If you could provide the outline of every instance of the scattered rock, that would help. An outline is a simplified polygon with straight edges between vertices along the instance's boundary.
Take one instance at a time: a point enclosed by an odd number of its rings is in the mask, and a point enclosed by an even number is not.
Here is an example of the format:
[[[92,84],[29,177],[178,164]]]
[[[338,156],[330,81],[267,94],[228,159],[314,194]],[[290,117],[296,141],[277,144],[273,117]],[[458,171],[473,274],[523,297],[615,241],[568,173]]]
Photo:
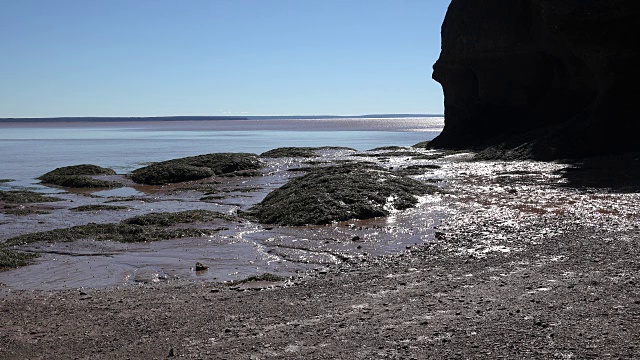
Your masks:
[[[203,271],[208,269],[210,267],[204,264],[200,262],[196,262],[195,267],[195,271]]]

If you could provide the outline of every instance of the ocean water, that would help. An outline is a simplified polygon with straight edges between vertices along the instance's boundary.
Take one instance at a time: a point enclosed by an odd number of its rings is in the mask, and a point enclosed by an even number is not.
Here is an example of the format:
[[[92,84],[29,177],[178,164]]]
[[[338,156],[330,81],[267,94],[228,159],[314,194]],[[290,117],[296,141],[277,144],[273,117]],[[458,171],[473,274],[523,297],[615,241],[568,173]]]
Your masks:
[[[362,150],[391,145],[408,146],[421,141],[431,140],[442,131],[443,117],[409,117],[405,118],[275,119],[245,120],[128,122],[78,123],[0,123],[0,179],[16,180],[3,186],[29,186],[37,183],[36,177],[57,167],[87,163],[113,168],[119,173],[127,173],[150,162],[216,152],[241,152],[260,153],[273,148],[289,146],[344,146]]]

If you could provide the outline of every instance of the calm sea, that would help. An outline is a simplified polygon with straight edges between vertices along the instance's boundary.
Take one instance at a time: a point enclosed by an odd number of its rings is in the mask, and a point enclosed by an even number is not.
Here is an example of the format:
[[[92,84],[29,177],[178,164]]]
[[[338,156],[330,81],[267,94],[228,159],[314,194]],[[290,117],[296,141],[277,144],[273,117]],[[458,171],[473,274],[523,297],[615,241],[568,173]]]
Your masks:
[[[16,179],[7,185],[27,186],[37,182],[34,178],[57,167],[78,164],[89,163],[112,168],[119,173],[126,173],[149,162],[216,152],[243,152],[260,153],[273,148],[288,146],[344,146],[362,150],[391,145],[408,146],[418,142],[433,139],[443,128],[443,117],[407,117],[400,118],[285,119],[186,121],[71,123],[0,123],[0,179]]]

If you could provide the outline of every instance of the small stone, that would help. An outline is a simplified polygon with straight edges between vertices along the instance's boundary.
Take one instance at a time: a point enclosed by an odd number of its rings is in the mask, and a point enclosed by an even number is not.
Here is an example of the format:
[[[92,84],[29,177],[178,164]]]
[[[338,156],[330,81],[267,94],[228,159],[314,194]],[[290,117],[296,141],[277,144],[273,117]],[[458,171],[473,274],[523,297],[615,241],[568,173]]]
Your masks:
[[[199,262],[196,262],[195,269],[195,271],[203,271],[208,269],[209,268],[208,266],[203,264]]]

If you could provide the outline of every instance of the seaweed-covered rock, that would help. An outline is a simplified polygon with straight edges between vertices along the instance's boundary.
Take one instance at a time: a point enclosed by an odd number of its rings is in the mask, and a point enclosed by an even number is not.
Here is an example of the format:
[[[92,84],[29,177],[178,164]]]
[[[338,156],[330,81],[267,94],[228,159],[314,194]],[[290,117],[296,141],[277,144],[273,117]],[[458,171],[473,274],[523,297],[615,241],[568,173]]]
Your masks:
[[[168,229],[155,226],[146,226],[121,223],[113,223],[101,224],[91,223],[89,224],[22,235],[11,238],[7,240],[7,244],[14,245],[19,245],[37,242],[68,242],[78,240],[117,241],[118,242],[140,242],[157,241],[188,237],[199,237],[213,234],[220,229],[200,229],[190,228]]]
[[[346,165],[318,168],[303,176],[293,179],[283,186],[270,193],[263,201],[252,208],[250,214],[263,223],[286,225],[324,224],[351,219],[364,219],[388,215],[391,209],[403,210],[413,206],[418,202],[416,196],[432,192],[435,188],[412,179],[400,176],[381,168],[360,164],[348,164]]]
[[[169,226],[180,223],[206,222],[221,219],[230,221],[235,219],[233,216],[214,211],[204,210],[186,210],[188,211],[174,212],[151,213],[135,216],[131,218],[123,220],[123,223],[147,226],[150,225],[165,226]]]
[[[379,151],[393,151],[406,150],[406,148],[401,146],[385,146],[381,147],[377,147],[366,151],[372,151],[370,152]]]
[[[53,185],[69,188],[112,188],[124,186],[122,184],[114,181],[103,180],[99,179],[95,179],[87,176],[77,175],[68,175],[66,176],[51,176],[47,178],[47,181],[43,181],[43,183]]]
[[[98,224],[94,223],[22,235],[11,238],[5,242],[9,245],[19,245],[37,242],[67,242],[86,239],[101,241],[138,242],[156,241],[190,237],[199,237],[214,234],[224,228],[166,228],[171,225],[211,221],[215,219],[234,220],[234,217],[217,212],[201,210],[189,210],[175,213],[153,213],[137,216],[115,223]]]
[[[17,204],[37,203],[46,202],[52,202],[63,201],[63,199],[53,197],[30,191],[0,191],[0,201],[8,203]]]
[[[57,168],[39,177],[42,183],[71,188],[107,188],[120,187],[123,186],[119,182],[95,179],[90,176],[103,175],[114,175],[116,174],[114,170],[90,164],[82,164],[80,165],[76,165]]]
[[[128,207],[124,206],[120,206],[100,204],[95,204],[91,205],[85,205],[72,208],[68,209],[71,211],[78,212],[103,211],[110,211],[125,210],[129,209]]]
[[[206,167],[199,167],[183,164],[171,164],[157,163],[134,171],[129,177],[135,182],[138,183],[153,185],[158,185],[196,180],[207,178],[216,174],[210,169]]]
[[[77,165],[61,167],[51,171],[41,176],[40,179],[43,180],[50,176],[56,176],[79,175],[116,175],[115,171],[109,168],[106,168],[95,165],[89,164],[80,164],[82,165]]]
[[[25,253],[12,250],[0,244],[0,271],[7,269],[16,268],[20,266],[24,266],[29,264],[29,260],[30,260],[38,256],[35,254]]]
[[[155,163],[141,168],[134,171],[130,174],[130,178],[137,183],[153,185],[158,185],[203,179],[216,175],[226,175],[237,173],[257,175],[255,172],[248,171],[261,169],[262,165],[255,154],[241,153],[214,153],[190,157],[176,159]]]
[[[316,151],[329,150],[337,150],[358,151],[352,148],[333,146],[324,146],[322,147],[283,147],[270,150],[262,153],[259,157],[266,158],[274,158],[293,157],[310,158],[319,156]]]
[[[281,147],[263,152],[259,157],[266,158],[271,158],[294,157],[301,157],[305,158],[316,157],[319,155],[316,152],[317,148],[309,147]]]

